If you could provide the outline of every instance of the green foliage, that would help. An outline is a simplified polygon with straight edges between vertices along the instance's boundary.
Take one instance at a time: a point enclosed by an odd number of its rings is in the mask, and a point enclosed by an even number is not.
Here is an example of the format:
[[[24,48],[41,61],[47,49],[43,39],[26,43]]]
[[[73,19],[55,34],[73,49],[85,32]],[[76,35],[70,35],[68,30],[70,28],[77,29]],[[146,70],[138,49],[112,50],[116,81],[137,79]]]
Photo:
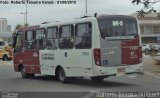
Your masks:
[[[137,5],[142,4],[143,6],[143,8],[138,11],[136,12],[138,12],[138,16],[143,17],[147,14],[152,13],[158,13],[157,15],[160,19],[160,12],[158,12],[156,9],[155,11],[154,4],[156,4],[160,2],[160,0],[132,0],[132,3]]]
[[[29,26],[29,24],[25,24],[24,26]]]
[[[22,27],[24,26],[20,24],[16,24],[18,25],[15,27],[15,30],[21,27]]]
[[[23,27],[23,25],[19,24],[17,24],[13,33],[14,34],[15,34],[17,29]]]

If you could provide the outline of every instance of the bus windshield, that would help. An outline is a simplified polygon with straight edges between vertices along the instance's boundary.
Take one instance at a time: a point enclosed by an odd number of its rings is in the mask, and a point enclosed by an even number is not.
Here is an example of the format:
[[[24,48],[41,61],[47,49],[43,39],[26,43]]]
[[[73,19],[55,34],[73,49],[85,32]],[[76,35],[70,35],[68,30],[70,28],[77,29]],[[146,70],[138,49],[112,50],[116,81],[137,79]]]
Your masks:
[[[105,16],[103,17],[99,17],[97,18],[98,22],[101,35],[102,38],[107,39],[129,39],[134,38],[134,36],[138,35],[138,31],[137,22],[135,18],[128,16]]]

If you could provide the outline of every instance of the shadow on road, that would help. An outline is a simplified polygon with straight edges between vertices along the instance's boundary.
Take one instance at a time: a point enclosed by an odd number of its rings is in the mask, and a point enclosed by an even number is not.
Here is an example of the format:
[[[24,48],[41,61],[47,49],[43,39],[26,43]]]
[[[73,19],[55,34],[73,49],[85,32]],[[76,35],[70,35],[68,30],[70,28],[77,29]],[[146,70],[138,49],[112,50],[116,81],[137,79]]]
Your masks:
[[[72,79],[72,81],[70,81],[64,85],[68,85],[81,86],[96,87],[100,88],[107,87],[118,87],[131,86],[135,86],[135,84],[131,84],[130,82],[130,84],[128,83],[116,82],[112,80],[107,80],[107,77],[104,81],[98,82],[93,81],[89,78],[75,78],[77,79]],[[46,81],[55,83],[55,82],[59,83],[59,82],[55,77],[51,76],[37,76],[33,78],[30,79],[32,79],[42,81]]]
[[[128,86],[134,86],[136,85],[125,83],[117,82],[113,81],[109,81],[105,80],[100,82],[96,82],[89,79],[76,79],[75,82],[71,83],[74,85],[88,86],[93,87],[97,87],[101,88],[106,87],[120,87],[123,86],[121,87]]]

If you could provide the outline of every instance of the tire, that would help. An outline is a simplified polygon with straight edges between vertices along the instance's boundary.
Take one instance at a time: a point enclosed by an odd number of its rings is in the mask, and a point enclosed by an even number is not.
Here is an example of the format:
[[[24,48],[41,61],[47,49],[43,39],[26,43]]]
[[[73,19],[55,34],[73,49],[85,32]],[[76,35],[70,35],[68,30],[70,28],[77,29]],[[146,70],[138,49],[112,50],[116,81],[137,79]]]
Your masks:
[[[160,47],[158,50],[158,53],[160,53]]]
[[[3,57],[3,61],[8,61],[9,59],[7,55],[4,55]]]
[[[28,72],[29,78],[32,78],[36,75],[33,74],[29,74]]]
[[[92,81],[97,81],[98,82],[99,81],[103,81],[105,77],[91,77]]]
[[[25,69],[23,65],[21,69],[21,74],[22,78],[27,78],[34,77],[34,74],[30,74],[25,72]]]
[[[67,78],[65,72],[62,68],[59,68],[58,71],[57,75],[58,79],[61,83],[66,83],[67,82]]]
[[[149,50],[147,48],[145,51],[145,54],[149,54]]]

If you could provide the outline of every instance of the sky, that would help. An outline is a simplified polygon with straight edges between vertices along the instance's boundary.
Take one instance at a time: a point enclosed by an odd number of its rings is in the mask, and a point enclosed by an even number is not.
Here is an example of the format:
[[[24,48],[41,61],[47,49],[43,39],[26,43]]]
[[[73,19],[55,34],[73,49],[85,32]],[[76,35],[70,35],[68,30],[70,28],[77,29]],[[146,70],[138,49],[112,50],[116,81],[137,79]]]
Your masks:
[[[40,24],[44,22],[60,21],[69,20],[80,17],[84,16],[86,11],[85,8],[85,0],[62,0],[63,1],[74,1],[77,3],[75,4],[27,4],[28,12],[28,21],[29,25],[33,25]],[[105,14],[114,15],[112,14],[121,15],[129,15],[135,13],[135,12],[143,7],[142,5],[134,5],[130,2],[133,0],[87,0],[87,15],[92,16],[93,16],[96,11],[98,15]],[[24,14],[20,14],[23,12],[25,12],[26,6],[25,4],[11,4],[11,1],[23,1],[21,0],[0,0],[1,1],[6,1],[10,4],[5,4],[1,2],[0,3],[0,18],[7,18],[9,26],[10,25],[12,25],[12,30],[14,30],[14,29],[17,24],[24,24]],[[31,0],[29,1],[41,1],[39,2],[46,1],[52,1],[56,2],[61,0]]]

